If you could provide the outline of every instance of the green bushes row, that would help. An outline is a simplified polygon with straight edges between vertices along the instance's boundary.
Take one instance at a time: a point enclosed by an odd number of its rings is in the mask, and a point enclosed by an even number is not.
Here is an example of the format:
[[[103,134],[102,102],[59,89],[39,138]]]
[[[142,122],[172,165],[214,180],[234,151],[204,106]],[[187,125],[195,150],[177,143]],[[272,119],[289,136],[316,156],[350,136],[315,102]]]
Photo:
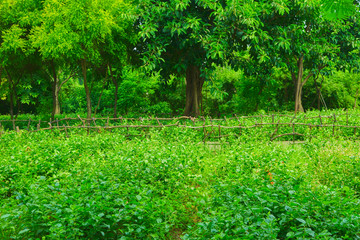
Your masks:
[[[169,135],[165,130],[150,132],[151,138],[129,140],[115,133],[92,134],[88,136],[79,133],[67,137],[52,132],[27,133],[7,133],[0,137],[0,238],[5,239],[215,239],[290,239],[294,238],[313,239],[358,239],[360,235],[359,180],[360,158],[357,142],[316,140],[302,145],[286,145],[275,143],[250,142],[246,143],[233,141],[216,149],[201,144],[194,133]]]

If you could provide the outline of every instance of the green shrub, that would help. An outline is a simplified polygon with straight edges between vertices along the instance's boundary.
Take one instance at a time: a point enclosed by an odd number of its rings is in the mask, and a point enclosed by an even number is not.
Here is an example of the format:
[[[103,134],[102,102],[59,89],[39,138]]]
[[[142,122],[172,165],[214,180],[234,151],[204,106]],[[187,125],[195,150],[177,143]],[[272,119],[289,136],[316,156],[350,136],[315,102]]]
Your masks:
[[[0,239],[7,239],[173,239],[285,239],[358,239],[360,235],[359,165],[360,155],[357,142],[340,139],[326,139],[324,133],[311,141],[300,144],[286,144],[268,141],[262,134],[254,135],[259,129],[250,128],[249,132],[243,131],[242,137],[223,140],[215,147],[202,143],[203,133],[194,129],[177,127],[147,130],[148,137],[134,137],[129,141],[126,128],[99,133],[94,131],[69,130],[68,136],[62,131],[26,133],[6,132],[0,136]],[[244,123],[250,125],[259,120],[255,118]],[[308,116],[316,116],[320,112],[311,112]],[[346,121],[343,116],[337,121]],[[158,123],[152,118],[152,124]],[[264,125],[263,131],[269,131]],[[222,124],[232,124],[228,121]]]

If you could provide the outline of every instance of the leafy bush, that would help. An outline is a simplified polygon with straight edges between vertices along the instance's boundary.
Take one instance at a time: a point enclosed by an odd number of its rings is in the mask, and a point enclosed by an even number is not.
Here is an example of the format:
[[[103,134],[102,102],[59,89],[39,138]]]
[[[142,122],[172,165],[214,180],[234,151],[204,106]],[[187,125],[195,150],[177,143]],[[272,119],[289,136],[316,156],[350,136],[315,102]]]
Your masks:
[[[294,238],[313,239],[358,239],[360,235],[359,165],[360,155],[357,142],[331,139],[328,143],[322,137],[299,145],[264,141],[260,133],[256,141],[245,137],[221,143],[217,149],[201,143],[203,134],[193,129],[185,128],[164,128],[160,130],[148,130],[148,138],[126,138],[122,130],[100,133],[71,130],[68,137],[61,131],[26,133],[7,132],[0,136],[0,224],[0,239],[81,239],[180,239],[290,239]]]
[[[353,108],[355,103],[355,99],[359,99],[359,74],[357,74],[346,72],[336,72],[334,75],[327,77],[324,83],[323,89],[322,93],[329,108]],[[357,100],[357,106],[359,103]]]

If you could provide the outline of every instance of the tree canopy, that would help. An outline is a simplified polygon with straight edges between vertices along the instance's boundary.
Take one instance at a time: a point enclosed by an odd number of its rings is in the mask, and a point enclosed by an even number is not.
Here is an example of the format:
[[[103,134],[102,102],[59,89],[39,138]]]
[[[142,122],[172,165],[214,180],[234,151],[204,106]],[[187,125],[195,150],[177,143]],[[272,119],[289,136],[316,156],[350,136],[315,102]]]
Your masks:
[[[309,94],[318,97],[321,92],[320,87],[316,93],[309,89],[311,79],[315,80],[321,76],[330,77],[339,70],[355,75],[359,67],[359,31],[358,2],[347,0],[332,1],[324,0],[300,1],[277,0],[273,1],[197,0],[141,0],[132,2],[121,0],[88,0],[74,1],[64,0],[26,1],[18,0],[8,1],[2,0],[0,6],[0,87],[1,103],[13,116],[16,106],[20,112],[23,105],[35,106],[24,112],[47,108],[52,102],[52,115],[61,114],[62,104],[65,109],[84,106],[81,102],[85,100],[87,116],[91,117],[94,104],[105,112],[113,111],[113,115],[117,117],[117,112],[129,112],[122,109],[122,103],[141,100],[131,95],[140,94],[133,90],[117,94],[128,86],[141,88],[141,96],[148,99],[140,104],[135,103],[131,106],[141,106],[139,112],[166,110],[179,113],[179,109],[183,108],[183,114],[197,116],[203,113],[207,101],[216,101],[215,106],[227,104],[227,109],[243,109],[237,106],[244,100],[234,100],[250,97],[254,99],[254,110],[268,106],[267,102],[275,101],[288,110],[291,103],[296,111],[303,111],[313,105],[307,101]],[[136,81],[137,85],[129,85],[129,73],[141,77],[142,81]],[[76,94],[79,98],[70,105],[70,94]],[[240,79],[221,78],[226,73]],[[229,72],[241,71],[240,75]],[[303,99],[306,95],[304,107]]]
[[[322,14],[323,12],[325,18],[329,20],[342,20],[350,16],[355,13],[356,8],[356,4],[359,2],[356,0],[338,0],[334,1],[328,0],[324,0],[320,3],[322,3]]]

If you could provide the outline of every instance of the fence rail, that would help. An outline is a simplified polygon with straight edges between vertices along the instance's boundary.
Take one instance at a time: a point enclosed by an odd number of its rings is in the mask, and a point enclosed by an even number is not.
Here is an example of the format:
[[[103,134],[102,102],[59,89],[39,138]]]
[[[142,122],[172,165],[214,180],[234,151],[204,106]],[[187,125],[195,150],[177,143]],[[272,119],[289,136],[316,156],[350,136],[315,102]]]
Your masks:
[[[12,131],[23,131],[34,132],[52,130],[57,129],[64,132],[68,137],[70,129],[85,129],[89,132],[92,130],[103,131],[101,130],[110,131],[116,129],[126,129],[125,135],[130,136],[137,136],[146,134],[145,129],[177,128],[199,130],[203,132],[202,138],[204,142],[212,138],[218,139],[233,136],[241,136],[243,132],[250,129],[254,129],[258,132],[266,135],[270,141],[290,136],[294,142],[298,138],[311,138],[316,137],[313,130],[326,129],[330,129],[330,135],[335,136],[341,136],[355,139],[359,138],[357,130],[360,122],[360,115],[345,113],[339,114],[310,116],[302,115],[270,114],[266,115],[246,116],[237,116],[220,118],[202,117],[196,118],[184,116],[169,118],[152,117],[126,118],[122,117],[116,118],[105,117],[99,118],[83,118],[78,115],[77,117],[67,117],[60,119],[50,119],[49,121],[30,119],[0,119],[0,135]],[[130,133],[129,129],[137,129],[138,133]],[[344,133],[344,129],[352,129],[352,131]],[[225,132],[233,129],[236,132]]]

